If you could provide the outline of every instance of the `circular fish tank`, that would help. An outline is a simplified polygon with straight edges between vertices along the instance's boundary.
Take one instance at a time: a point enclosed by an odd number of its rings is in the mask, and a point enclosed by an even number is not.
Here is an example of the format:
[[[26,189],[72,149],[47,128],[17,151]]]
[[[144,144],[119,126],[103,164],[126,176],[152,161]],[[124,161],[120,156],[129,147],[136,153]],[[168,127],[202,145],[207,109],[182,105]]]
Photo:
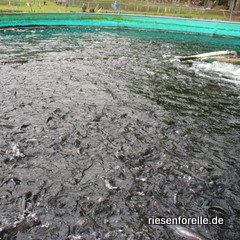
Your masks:
[[[231,63],[194,61],[181,63],[176,57],[223,50],[240,51],[239,24],[222,22],[204,21],[204,28],[199,20],[147,17],[146,23],[143,16],[104,15],[105,20],[97,19],[102,15],[71,14],[67,15],[47,14],[33,15],[8,14],[0,16],[0,90],[1,116],[0,127],[1,135],[0,144],[1,166],[0,189],[0,239],[47,239],[51,240],[106,239],[239,239],[240,203],[239,185],[240,123],[240,67]],[[223,224],[171,225],[151,224],[151,219],[160,217],[171,218],[223,218]],[[110,24],[106,18],[115,18],[115,24]],[[155,24],[152,30],[149,24]]]

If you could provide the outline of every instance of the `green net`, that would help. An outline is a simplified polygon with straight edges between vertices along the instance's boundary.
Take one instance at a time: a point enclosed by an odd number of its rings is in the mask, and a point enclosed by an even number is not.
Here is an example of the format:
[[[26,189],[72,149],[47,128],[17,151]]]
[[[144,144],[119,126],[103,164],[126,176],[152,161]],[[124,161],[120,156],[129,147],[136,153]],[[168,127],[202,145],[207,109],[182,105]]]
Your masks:
[[[61,13],[63,14],[56,13],[38,14],[4,14],[0,15],[0,27],[16,27],[39,26],[68,26],[103,27],[120,27],[144,29],[151,29],[163,31],[172,31],[176,32],[200,34],[213,35],[217,35],[233,37],[240,37],[240,23],[219,21],[201,20],[181,18],[165,17],[159,17],[135,15],[106,14]]]

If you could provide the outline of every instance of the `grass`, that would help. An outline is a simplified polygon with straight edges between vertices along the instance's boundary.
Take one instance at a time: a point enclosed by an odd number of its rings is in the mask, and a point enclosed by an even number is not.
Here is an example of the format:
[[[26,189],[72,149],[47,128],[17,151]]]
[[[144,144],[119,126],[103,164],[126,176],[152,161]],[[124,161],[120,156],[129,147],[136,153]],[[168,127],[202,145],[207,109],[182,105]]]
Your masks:
[[[152,3],[146,4],[146,2],[134,1],[122,0],[121,2],[122,6],[121,13],[140,14],[155,15],[180,17],[193,18],[205,19],[224,20],[228,20],[221,11],[205,11],[201,9],[197,10],[193,8],[183,7],[176,7],[169,5],[163,5]],[[80,4],[75,6],[58,5],[52,1],[46,1],[46,5],[43,4],[44,0],[15,0],[10,6],[8,2],[12,0],[0,0],[0,12],[38,12],[42,13],[46,12],[55,12],[59,13],[74,12],[82,12],[82,8]],[[89,8],[95,8],[95,12],[106,13],[114,12],[111,8],[111,3],[115,0],[104,0],[101,3],[101,0],[97,3],[93,0],[90,0],[93,2],[88,5]]]
[[[56,3],[52,2],[46,1],[47,4],[45,5],[44,6],[43,1],[29,1],[21,0],[23,1],[18,1],[19,5],[1,5],[1,0],[0,1],[0,11],[5,12],[3,11],[10,12],[60,12],[58,13],[67,12],[80,12],[82,8],[78,7],[67,7],[63,5],[57,5]],[[30,6],[27,5],[27,3],[30,3]]]

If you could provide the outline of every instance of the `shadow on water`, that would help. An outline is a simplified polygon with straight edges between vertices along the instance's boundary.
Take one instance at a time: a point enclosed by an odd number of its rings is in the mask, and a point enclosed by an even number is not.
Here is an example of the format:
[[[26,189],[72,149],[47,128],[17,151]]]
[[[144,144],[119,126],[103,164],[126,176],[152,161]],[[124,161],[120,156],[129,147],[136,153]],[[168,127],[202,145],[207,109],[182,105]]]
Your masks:
[[[0,31],[0,102],[1,106],[0,119],[0,171],[0,238],[5,239],[177,239],[239,239],[240,201],[239,188],[240,89],[239,66],[210,64],[198,62],[187,65],[172,59],[175,55],[185,55],[218,50],[234,50],[240,52],[240,45],[237,39],[225,39],[200,36],[153,32],[106,29],[52,28],[48,29],[17,29]],[[158,217],[193,217],[202,216],[212,218],[216,216],[224,218],[224,225],[203,225],[179,227],[148,226],[148,218],[153,216]]]

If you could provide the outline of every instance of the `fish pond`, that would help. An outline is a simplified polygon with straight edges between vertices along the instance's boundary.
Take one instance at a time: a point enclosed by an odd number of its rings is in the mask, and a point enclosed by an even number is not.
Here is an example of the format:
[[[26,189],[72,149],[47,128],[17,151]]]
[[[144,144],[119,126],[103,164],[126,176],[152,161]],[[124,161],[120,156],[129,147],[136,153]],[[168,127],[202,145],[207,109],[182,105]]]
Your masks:
[[[214,51],[229,50],[240,52],[240,38],[225,38],[152,31],[67,27],[49,28],[17,28],[0,30],[0,212],[0,239],[20,240],[33,239],[58,240],[131,239],[202,239],[235,240],[240,239],[240,99],[240,66],[231,64],[214,62],[208,63],[197,61],[189,63],[180,62],[173,57]],[[180,217],[196,217],[201,216],[209,218],[220,217],[224,219],[224,225],[187,225],[182,227],[162,225],[148,225],[148,217]]]

